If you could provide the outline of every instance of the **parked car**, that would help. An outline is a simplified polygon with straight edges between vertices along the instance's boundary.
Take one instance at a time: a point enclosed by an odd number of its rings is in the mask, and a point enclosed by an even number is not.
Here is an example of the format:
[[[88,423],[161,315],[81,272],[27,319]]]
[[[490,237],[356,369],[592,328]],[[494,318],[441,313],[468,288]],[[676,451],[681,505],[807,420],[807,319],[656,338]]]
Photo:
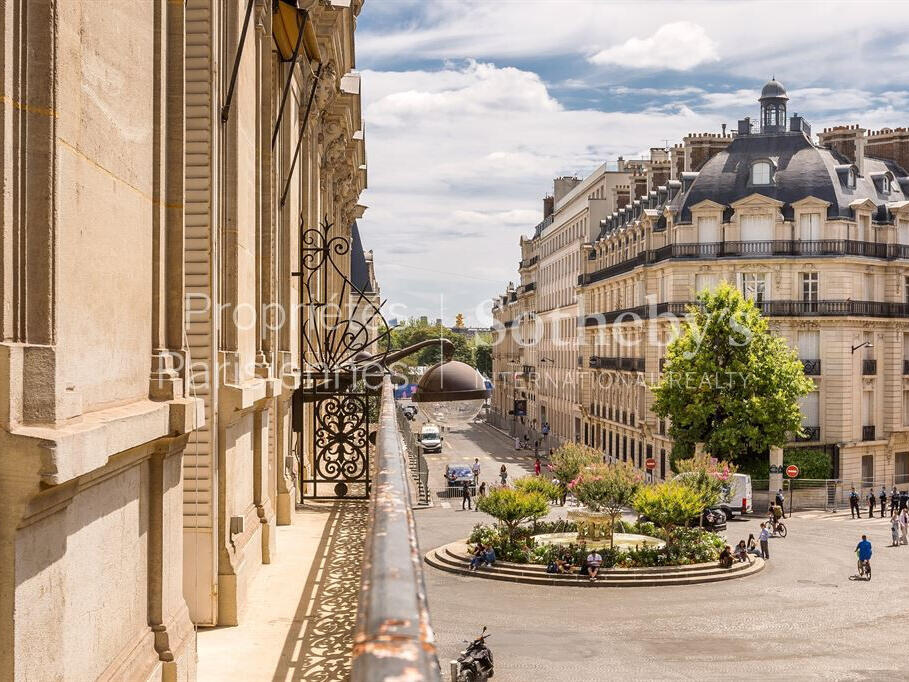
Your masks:
[[[442,451],[442,443],[443,439],[439,427],[433,424],[427,424],[422,427],[419,438],[424,453],[436,452],[439,453]]]
[[[449,487],[461,487],[465,481],[472,485],[474,480],[473,473],[469,465],[452,465],[448,464],[445,470],[445,477]]]
[[[411,404],[412,405],[407,405],[402,408],[402,412],[407,419],[412,421],[417,413],[417,407]]]
[[[701,514],[700,525],[707,530],[714,531],[725,530],[727,518],[723,510],[718,507],[707,509]],[[689,527],[699,527],[699,519],[696,517],[689,521]],[[640,515],[638,521],[650,521],[645,515]]]

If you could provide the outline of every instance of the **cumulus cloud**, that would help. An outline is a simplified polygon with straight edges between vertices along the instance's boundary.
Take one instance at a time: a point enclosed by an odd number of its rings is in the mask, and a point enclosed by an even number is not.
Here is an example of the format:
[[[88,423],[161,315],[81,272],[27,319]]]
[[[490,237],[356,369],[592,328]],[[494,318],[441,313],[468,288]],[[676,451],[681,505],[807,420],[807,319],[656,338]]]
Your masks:
[[[377,274],[384,294],[407,306],[408,314],[438,316],[440,301],[452,316],[457,311],[474,320],[478,304],[502,291],[508,281],[516,279],[520,235],[529,235],[542,216],[542,196],[551,190],[552,178],[565,173],[586,173],[618,156],[632,157],[640,150],[709,126],[718,129],[718,119],[681,106],[627,113],[567,109],[554,99],[537,73],[469,60],[432,71],[363,72],[363,91],[369,165],[369,187],[361,200],[370,207],[360,225],[365,247],[375,249]]]
[[[687,21],[681,21],[661,25],[651,36],[644,38],[633,37],[620,44],[604,49],[589,57],[590,62],[601,65],[606,64],[634,68],[653,69],[686,70],[702,64],[719,60],[716,42],[709,37],[703,26]]]

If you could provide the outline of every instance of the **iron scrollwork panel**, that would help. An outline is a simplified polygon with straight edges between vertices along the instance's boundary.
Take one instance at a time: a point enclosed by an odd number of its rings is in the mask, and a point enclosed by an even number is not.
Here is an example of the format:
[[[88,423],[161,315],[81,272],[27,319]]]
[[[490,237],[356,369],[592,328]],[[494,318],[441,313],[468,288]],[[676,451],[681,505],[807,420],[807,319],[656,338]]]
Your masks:
[[[303,479],[304,489],[311,485],[311,498],[367,498],[369,494],[370,478],[370,403],[371,397],[365,393],[345,393],[326,397],[314,403],[312,413],[312,443],[313,463],[309,477]]]

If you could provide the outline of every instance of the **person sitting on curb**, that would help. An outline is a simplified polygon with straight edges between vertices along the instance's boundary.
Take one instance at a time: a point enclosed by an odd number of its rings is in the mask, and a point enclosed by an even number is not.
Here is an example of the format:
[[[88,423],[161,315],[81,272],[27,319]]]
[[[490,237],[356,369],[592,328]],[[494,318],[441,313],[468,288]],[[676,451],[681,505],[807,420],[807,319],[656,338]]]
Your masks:
[[[476,547],[473,554],[473,557],[470,562],[469,570],[476,571],[478,567],[482,564],[484,560],[485,550],[484,546],[480,542]]]
[[[746,545],[746,541],[744,539],[739,541],[734,551],[734,558],[739,562],[750,562],[750,559]]]
[[[721,568],[728,569],[732,567],[733,563],[733,557],[731,548],[727,544],[719,555],[719,565]]]
[[[594,582],[596,579],[603,560],[601,555],[593,549],[586,559],[587,570],[590,582]]]

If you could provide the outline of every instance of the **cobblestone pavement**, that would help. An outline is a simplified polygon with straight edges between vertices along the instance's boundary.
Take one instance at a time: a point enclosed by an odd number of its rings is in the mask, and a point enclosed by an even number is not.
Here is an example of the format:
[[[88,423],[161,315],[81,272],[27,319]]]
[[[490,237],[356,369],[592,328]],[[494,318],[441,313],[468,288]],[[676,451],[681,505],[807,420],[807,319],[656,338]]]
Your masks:
[[[789,537],[770,541],[771,560],[766,570],[750,578],[712,584],[664,588],[599,589],[583,587],[538,587],[452,575],[425,567],[432,622],[438,638],[444,673],[466,640],[487,624],[496,663],[496,681],[525,682],[532,680],[685,679],[716,680],[750,677],[779,680],[810,679],[909,679],[909,547],[889,548],[889,520],[854,520],[843,513],[803,512],[788,520]],[[480,456],[483,480],[492,481],[501,462],[509,468],[510,480],[532,471],[533,456],[515,452],[504,436],[478,423],[447,435],[442,454],[428,456],[431,486],[438,490],[445,463],[467,463]],[[435,496],[433,508],[417,511],[419,539],[423,552],[467,535],[475,522],[492,520],[483,513],[460,511],[460,499],[442,500]],[[870,583],[849,580],[855,569],[854,546],[865,532],[874,544],[873,579]],[[759,518],[731,521],[726,535],[732,543],[758,530]]]

